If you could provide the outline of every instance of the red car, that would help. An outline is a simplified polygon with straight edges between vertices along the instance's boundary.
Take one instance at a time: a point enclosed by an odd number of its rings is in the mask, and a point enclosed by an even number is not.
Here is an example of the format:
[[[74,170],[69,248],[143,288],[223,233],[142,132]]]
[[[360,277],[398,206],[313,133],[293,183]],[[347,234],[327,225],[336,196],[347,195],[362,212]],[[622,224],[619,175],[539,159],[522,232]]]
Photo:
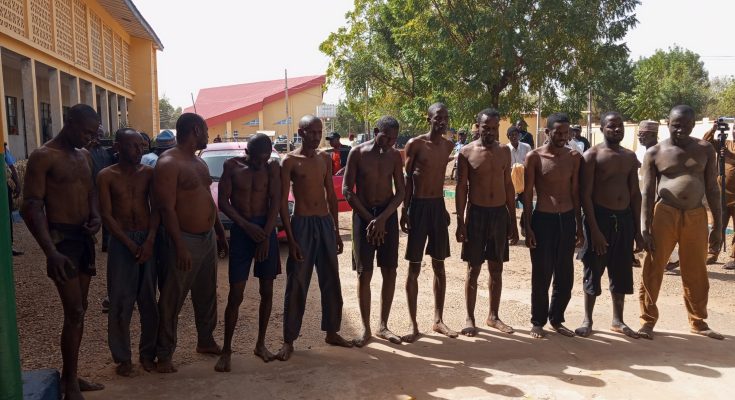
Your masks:
[[[229,159],[235,157],[243,157],[247,152],[247,143],[243,141],[241,142],[234,142],[212,143],[208,144],[207,148],[201,151],[199,155],[208,166],[213,182],[210,187],[211,194],[216,206],[218,203],[218,185],[223,169],[224,162]],[[343,178],[340,174],[333,176],[334,189],[337,196],[339,212],[351,211],[351,208],[345,199],[342,193],[342,186]],[[233,224],[232,220],[219,210],[219,217],[225,228],[229,230]],[[278,235],[279,239],[285,239],[285,233],[282,229],[282,224],[279,217],[277,225],[279,231]],[[294,201],[293,193],[289,191],[289,213],[292,214]],[[276,160],[281,163],[281,156],[273,149],[271,155],[271,160]]]

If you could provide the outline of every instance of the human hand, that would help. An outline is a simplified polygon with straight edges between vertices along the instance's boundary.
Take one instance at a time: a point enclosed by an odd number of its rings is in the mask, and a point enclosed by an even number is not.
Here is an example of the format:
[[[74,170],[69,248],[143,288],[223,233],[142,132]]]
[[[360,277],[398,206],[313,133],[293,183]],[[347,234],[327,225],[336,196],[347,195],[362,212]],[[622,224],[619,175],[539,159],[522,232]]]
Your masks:
[[[85,230],[88,234],[93,235],[97,233],[100,229],[101,225],[101,218],[98,216],[93,216],[89,218],[89,219],[83,226]]]
[[[638,253],[644,250],[645,246],[645,243],[641,234],[637,233],[635,237],[635,242],[634,253]]]
[[[581,247],[584,243],[584,235],[582,227],[581,226],[577,228],[575,235],[575,246],[577,247]]]
[[[410,212],[408,208],[404,208],[400,218],[400,224],[401,230],[405,233],[409,233],[409,232],[411,228],[409,220],[409,214]]]
[[[304,258],[299,245],[295,242],[289,242],[289,256],[295,260],[295,261],[300,262],[304,261]]]
[[[517,225],[515,223],[515,218],[509,221],[510,223],[508,234],[509,245],[515,245],[518,243],[519,239],[519,234]]]
[[[458,243],[462,243],[467,242],[467,229],[465,224],[464,221],[458,221],[457,225],[456,234],[456,239]]]
[[[606,254],[609,245],[601,231],[598,229],[591,229],[591,246],[593,251],[599,256]]]
[[[191,255],[189,251],[186,247],[182,246],[177,246],[176,253],[177,259],[176,268],[182,271],[187,271],[191,270],[192,263],[192,259]]]
[[[220,235],[217,235],[217,246],[218,254],[219,258],[224,259],[229,253],[229,245],[226,238],[224,234]]]
[[[75,268],[70,259],[57,251],[56,251],[47,257],[47,276],[53,280],[58,285],[64,284],[68,279],[66,272],[66,268],[68,267],[73,270]]]
[[[651,252],[655,251],[655,246],[654,239],[650,232],[645,230],[641,232],[641,236],[643,240],[644,249],[649,252]]]
[[[338,230],[334,232],[335,233],[337,249],[337,253],[338,255],[343,253],[344,247],[343,242]]]
[[[527,226],[526,231],[526,235],[525,242],[526,246],[530,249],[535,249],[537,245],[537,240],[536,242],[535,234],[531,228]]]
[[[242,221],[244,222],[240,226],[251,239],[257,243],[261,242],[267,238],[266,232],[259,226],[255,224],[246,221]]]
[[[385,240],[386,230],[385,225],[386,223],[384,219],[379,217],[372,220],[371,221],[366,228],[367,232],[368,242],[377,247],[383,244]]]
[[[267,239],[257,244],[255,254],[255,258],[256,262],[260,262],[264,261],[268,258],[269,254],[269,246],[270,238],[267,238]]]
[[[146,240],[143,245],[138,247],[138,252],[136,255],[136,261],[140,264],[147,262],[151,257],[153,253],[154,240]]]

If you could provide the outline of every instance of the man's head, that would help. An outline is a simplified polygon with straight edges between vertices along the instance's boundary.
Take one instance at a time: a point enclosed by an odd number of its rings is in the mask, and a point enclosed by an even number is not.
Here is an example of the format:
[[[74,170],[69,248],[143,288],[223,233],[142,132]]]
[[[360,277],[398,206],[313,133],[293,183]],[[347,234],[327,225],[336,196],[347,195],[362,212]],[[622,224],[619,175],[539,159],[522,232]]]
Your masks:
[[[498,111],[494,109],[488,108],[479,112],[476,117],[476,121],[479,127],[479,134],[481,142],[485,146],[489,146],[498,140],[499,134],[498,132],[500,119],[500,115]]]
[[[156,136],[156,153],[160,155],[165,151],[176,146],[177,142],[176,136],[169,130],[164,130]]]
[[[208,128],[206,123],[202,117],[194,113],[183,113],[178,119],[176,123],[176,137],[177,143],[184,145],[193,145],[196,150],[206,149],[208,141]]]
[[[148,153],[151,149],[151,141],[150,136],[146,133],[142,131],[137,132],[140,134],[143,139],[143,148],[144,154]]]
[[[676,145],[682,145],[686,144],[691,140],[690,135],[695,124],[695,112],[689,105],[678,105],[671,109],[668,122],[668,126],[672,142]]]
[[[320,119],[313,115],[304,115],[299,122],[299,126],[298,131],[299,135],[302,139],[302,148],[309,150],[313,150],[317,149],[321,140],[323,125]]]
[[[434,134],[438,133],[443,134],[445,133],[447,129],[449,116],[447,107],[442,103],[433,103],[428,109],[428,113],[427,120],[429,124],[431,133]]]
[[[476,123],[474,123],[471,128],[471,141],[475,141],[475,140],[479,139],[479,125]]]
[[[601,115],[600,120],[600,129],[603,134],[605,142],[610,145],[618,145],[624,139],[624,128],[622,115],[619,113],[612,110]]]
[[[266,134],[258,133],[250,138],[247,144],[247,159],[253,166],[258,167],[265,166],[270,158],[272,147],[272,143],[270,139]]]
[[[375,137],[374,142],[377,147],[383,152],[387,151],[395,145],[398,136],[399,128],[399,124],[397,120],[390,116],[383,116],[378,120],[374,129]]]
[[[644,120],[646,121],[641,121],[639,125],[638,136],[639,143],[646,148],[648,148],[656,144],[658,140],[659,122],[648,120]]]
[[[547,120],[547,125],[545,132],[549,140],[549,142],[552,147],[561,148],[565,147],[570,138],[569,133],[569,128],[570,122],[566,113],[554,113],[549,116]]]
[[[570,128],[571,135],[575,138],[580,138],[581,136],[582,129],[580,125],[574,124],[576,125],[571,125]]]
[[[520,130],[517,126],[513,125],[507,129],[507,136],[509,140],[509,142],[514,148],[518,148],[520,141]]]
[[[77,104],[69,109],[62,131],[67,140],[76,148],[81,148],[87,145],[97,134],[100,124],[98,115],[93,108],[85,104]]]
[[[143,153],[143,138],[138,132],[131,128],[121,128],[115,132],[113,148],[117,152],[120,164],[136,165],[140,163]]]
[[[341,137],[340,133],[335,132],[331,132],[326,138],[326,139],[332,148],[337,149],[338,149],[342,146],[340,141]]]
[[[464,128],[458,131],[458,142],[465,144],[467,141],[467,132]]]
[[[525,131],[527,127],[527,123],[522,119],[518,119],[515,123],[514,125],[519,128],[520,133],[521,132]]]

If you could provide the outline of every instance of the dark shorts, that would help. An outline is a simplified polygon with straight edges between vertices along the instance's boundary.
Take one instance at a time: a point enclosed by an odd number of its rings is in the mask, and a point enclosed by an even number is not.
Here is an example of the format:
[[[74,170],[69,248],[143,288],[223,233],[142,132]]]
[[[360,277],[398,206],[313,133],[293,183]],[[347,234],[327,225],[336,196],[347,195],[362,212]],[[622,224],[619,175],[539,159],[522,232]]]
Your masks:
[[[442,261],[450,256],[449,237],[448,227],[450,222],[443,198],[421,199],[413,198],[409,207],[409,218],[410,229],[405,257],[409,262],[418,263],[422,261],[424,254],[430,255],[433,259]]]
[[[256,254],[257,243],[240,227],[236,224],[231,227],[230,236],[229,277],[230,284],[246,281],[250,273],[250,269]],[[280,258],[278,246],[278,241],[274,230],[270,233],[268,258],[261,262],[255,262],[254,272],[254,276],[261,279],[275,279],[277,275],[281,273]],[[252,223],[264,228],[267,217],[255,217],[248,220]]]
[[[462,250],[462,259],[473,266],[477,266],[486,261],[501,263],[509,260],[509,244],[507,239],[508,219],[509,216],[506,205],[495,207],[481,207],[470,204],[466,222],[467,228],[467,242],[463,243]]]
[[[633,294],[633,267],[635,228],[633,214],[630,209],[615,211],[595,205],[595,214],[598,225],[608,244],[607,253],[599,257],[591,247],[591,236],[586,216],[584,220],[585,244],[578,256],[584,264],[584,278],[583,283],[585,293],[596,296],[601,295],[601,278],[607,268],[611,292],[621,294]]]
[[[76,277],[81,273],[91,276],[96,276],[95,255],[95,248],[94,237],[88,234],[81,225],[75,225],[55,223],[49,223],[49,232],[57,250],[71,261],[73,268],[67,267],[65,271],[67,277],[72,278]]]
[[[385,225],[386,233],[383,244],[377,247],[368,242],[367,233],[367,228],[370,221],[366,221],[361,218],[357,212],[353,212],[352,223],[352,238],[353,244],[352,261],[353,269],[360,273],[374,268],[374,261],[377,252],[377,259],[378,267],[396,269],[398,265],[398,258],[399,236],[398,217],[396,211],[389,217]],[[374,217],[379,216],[385,209],[385,207],[374,207],[369,210]]]

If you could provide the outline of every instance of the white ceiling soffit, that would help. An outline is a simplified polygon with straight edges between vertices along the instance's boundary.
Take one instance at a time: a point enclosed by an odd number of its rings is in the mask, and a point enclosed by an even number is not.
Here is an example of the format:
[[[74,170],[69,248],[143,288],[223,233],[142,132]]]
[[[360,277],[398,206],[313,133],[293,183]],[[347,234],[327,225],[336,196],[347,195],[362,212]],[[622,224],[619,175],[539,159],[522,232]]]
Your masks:
[[[116,19],[131,36],[152,40],[158,50],[163,50],[163,46],[160,40],[152,28],[143,17],[131,0],[98,0],[98,3],[102,5],[107,11],[112,16]]]

